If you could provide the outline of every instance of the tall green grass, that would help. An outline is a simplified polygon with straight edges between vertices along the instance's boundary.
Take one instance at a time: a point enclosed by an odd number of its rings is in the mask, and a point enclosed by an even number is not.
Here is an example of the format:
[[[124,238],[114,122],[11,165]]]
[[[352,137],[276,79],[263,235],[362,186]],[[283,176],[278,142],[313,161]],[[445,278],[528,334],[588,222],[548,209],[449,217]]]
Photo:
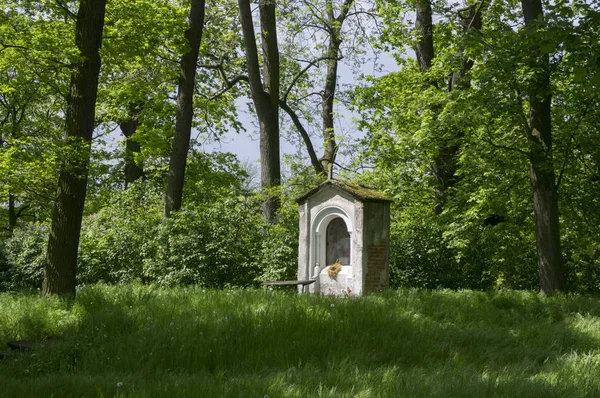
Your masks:
[[[357,298],[334,298],[255,290],[206,291],[198,288],[160,289],[146,286],[96,287],[81,289],[71,310],[59,300],[16,294],[0,294],[0,348],[13,339],[54,337],[54,342],[23,353],[11,353],[0,365],[0,396],[133,396],[202,396],[295,397],[318,396],[376,397],[557,396],[600,396],[600,300],[582,296],[540,297],[533,293],[509,291],[496,292],[399,290]]]

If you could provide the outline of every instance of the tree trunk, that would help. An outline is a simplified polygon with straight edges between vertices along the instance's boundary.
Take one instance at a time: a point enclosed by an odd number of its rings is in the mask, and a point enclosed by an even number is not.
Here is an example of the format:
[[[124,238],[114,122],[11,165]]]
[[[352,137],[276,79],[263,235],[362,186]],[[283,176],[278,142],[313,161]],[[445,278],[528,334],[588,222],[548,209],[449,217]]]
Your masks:
[[[90,157],[90,148],[95,119],[95,108],[98,86],[98,79],[101,62],[99,51],[101,46],[106,0],[81,0],[76,21],[76,44],[83,59],[75,66],[71,75],[70,90],[67,100],[65,138],[68,145],[72,145],[77,153],[68,155],[63,161],[60,169],[58,185],[58,194],[54,204],[50,234],[47,251],[43,288],[43,293],[70,296],[75,296],[77,255],[87,184],[87,176]]]
[[[436,182],[435,194],[436,196],[435,213],[439,215],[443,212],[447,199],[447,190],[456,183],[457,159],[464,133],[459,130],[454,133],[452,139],[441,142],[432,164],[432,173]],[[431,1],[426,0],[417,0],[416,27],[419,32],[420,37],[417,43],[416,52],[421,72],[425,72],[431,67],[434,57]],[[473,60],[464,57],[464,45],[460,46],[458,57],[463,58],[461,68],[457,71],[453,72],[450,79],[449,90],[466,89],[470,87],[470,80],[464,78],[473,65]],[[481,7],[476,4],[459,11],[459,16],[462,20],[463,32],[466,36],[471,29],[480,30],[482,26]]]
[[[416,0],[416,4],[415,27],[418,33],[415,51],[420,72],[425,73],[431,68],[435,55],[433,43],[433,29],[431,0]],[[441,146],[433,160],[431,167],[436,184],[435,189],[436,202],[435,207],[435,214],[442,214],[446,187],[448,165],[448,159],[450,155],[444,152],[448,152]],[[437,87],[437,84],[432,84]]]
[[[8,208],[9,226],[8,224],[9,231],[13,231],[16,226],[17,220],[17,214],[15,206],[15,197],[10,192],[8,195]]]
[[[535,73],[528,85],[529,105],[529,125],[526,130],[529,147],[530,169],[530,180],[533,193],[536,242],[541,294],[550,295],[565,289],[566,282],[562,265],[558,205],[558,195],[555,182],[552,147],[550,67],[548,54],[542,52],[538,46],[532,45],[528,59],[529,66]],[[541,0],[521,0],[526,28],[533,32],[538,31],[543,24],[543,12]]]
[[[416,20],[415,27],[418,32],[419,36],[417,41],[415,50],[419,66],[419,70],[422,72],[429,70],[432,64],[434,58],[433,33],[432,13],[431,0],[416,0]]]
[[[193,117],[193,98],[195,83],[196,70],[205,17],[205,0],[192,0],[189,18],[190,27],[185,33],[189,48],[180,61],[180,71],[177,102],[175,135],[173,139],[170,158],[165,205],[165,216],[170,217],[171,213],[180,209],[182,200],[186,161],[189,149]]]
[[[449,87],[450,91],[457,89],[468,89],[471,85],[470,79],[465,79],[467,72],[471,70],[474,64],[473,60],[464,56],[465,47],[463,43],[459,49],[458,57],[462,59],[462,65],[460,69],[452,74]],[[475,4],[459,11],[459,17],[461,18],[463,27],[463,34],[466,36],[472,28],[477,31],[480,31],[482,27],[481,6],[477,4]]]
[[[143,177],[144,177],[143,168],[138,165],[135,160],[135,155],[141,152],[140,144],[135,140],[132,137],[136,132],[139,122],[138,118],[142,111],[143,105],[133,103],[129,105],[129,118],[119,124],[123,134],[126,138],[125,167],[125,187]]]
[[[337,149],[334,126],[334,103],[337,85],[337,73],[339,61],[338,61],[340,49],[342,43],[341,34],[341,30],[350,8],[354,0],[345,0],[339,15],[334,17],[332,1],[327,1],[328,25],[330,34],[327,55],[327,69],[322,102],[322,132],[324,143],[324,152],[321,161],[323,171],[327,172],[330,166],[335,160]]]
[[[267,192],[267,197],[263,210],[265,218],[270,222],[274,222],[280,203],[277,195],[270,192],[271,188],[279,187],[281,178],[280,171],[279,128],[279,54],[276,27],[276,15],[275,4],[273,0],[259,0],[259,9],[262,47],[263,56],[262,81],[258,58],[258,54],[249,0],[238,0],[245,47],[250,88],[259,123],[260,135],[261,185]]]

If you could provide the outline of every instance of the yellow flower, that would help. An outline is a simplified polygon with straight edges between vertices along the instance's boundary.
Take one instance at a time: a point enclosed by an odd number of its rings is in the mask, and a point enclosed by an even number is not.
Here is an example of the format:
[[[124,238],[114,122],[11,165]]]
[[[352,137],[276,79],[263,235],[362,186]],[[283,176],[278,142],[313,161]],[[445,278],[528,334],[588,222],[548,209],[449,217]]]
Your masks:
[[[339,261],[328,267],[328,274],[330,277],[334,277],[338,275],[342,268],[341,263],[340,265]]]

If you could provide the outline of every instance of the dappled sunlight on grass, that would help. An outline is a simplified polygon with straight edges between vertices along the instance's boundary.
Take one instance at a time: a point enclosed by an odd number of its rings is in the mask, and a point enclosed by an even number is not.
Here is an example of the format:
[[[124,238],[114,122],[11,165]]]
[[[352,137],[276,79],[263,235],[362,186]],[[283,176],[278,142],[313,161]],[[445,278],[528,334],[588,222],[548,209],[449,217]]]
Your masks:
[[[356,298],[332,298],[259,290],[232,290],[218,291],[189,288],[160,289],[149,286],[98,286],[82,289],[70,311],[58,300],[30,296],[0,295],[0,344],[23,337],[56,338],[55,342],[24,353],[13,353],[0,363],[0,382],[13,395],[29,396],[52,390],[56,395],[160,396],[170,392],[179,396],[366,396],[587,396],[600,393],[600,381],[596,380],[600,361],[599,300],[578,296],[543,298],[533,293],[508,291],[493,292],[400,290]]]

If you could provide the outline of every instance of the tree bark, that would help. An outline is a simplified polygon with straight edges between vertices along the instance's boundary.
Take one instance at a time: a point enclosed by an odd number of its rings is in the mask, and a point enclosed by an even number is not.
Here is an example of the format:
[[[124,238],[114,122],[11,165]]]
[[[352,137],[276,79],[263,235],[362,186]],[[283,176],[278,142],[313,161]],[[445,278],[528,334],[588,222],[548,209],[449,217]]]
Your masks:
[[[17,213],[15,205],[15,197],[9,191],[8,198],[8,208],[9,226],[8,224],[9,231],[13,231],[16,226],[17,220]]]
[[[415,50],[419,66],[419,71],[424,72],[430,69],[435,55],[433,43],[433,31],[431,0],[416,0],[416,18],[415,27],[419,35],[417,41]]]
[[[562,264],[558,204],[558,193],[556,187],[552,148],[550,67],[548,54],[542,52],[538,46],[532,45],[527,59],[528,65],[535,72],[528,85],[529,107],[529,124],[526,129],[526,134],[529,146],[530,170],[530,179],[533,195],[536,243],[541,295],[551,295],[558,291],[565,290],[566,282]],[[543,10],[541,0],[521,0],[526,30],[533,33],[543,26]]]
[[[329,41],[327,53],[327,69],[323,94],[322,105],[322,132],[324,143],[324,152],[321,161],[323,171],[326,173],[335,160],[337,149],[334,126],[334,103],[337,84],[337,74],[340,48],[342,43],[341,30],[350,8],[354,1],[352,0],[345,0],[339,15],[335,18],[334,14],[332,1],[328,0],[326,7],[328,15],[328,21]]]
[[[165,216],[170,217],[171,213],[180,209],[182,201],[185,171],[190,142],[193,117],[193,98],[195,83],[196,70],[205,17],[205,0],[192,0],[189,18],[190,27],[185,33],[189,48],[180,61],[180,73],[177,99],[176,122],[176,128],[171,150],[165,205]]]
[[[280,185],[281,176],[280,165],[279,130],[279,77],[280,73],[279,56],[276,27],[276,15],[275,4],[273,0],[259,0],[259,10],[263,59],[262,78],[258,60],[258,52],[254,32],[254,28],[249,0],[238,0],[243,35],[246,53],[246,58],[250,88],[259,123],[260,137],[261,185],[267,192],[267,197],[263,209],[264,216],[270,222],[274,222],[280,203],[277,195],[273,194],[270,190]]]
[[[58,194],[54,204],[50,234],[47,251],[43,288],[43,295],[55,294],[75,297],[77,256],[83,211],[86,194],[88,166],[90,158],[90,148],[95,119],[95,108],[98,86],[98,79],[101,62],[99,51],[102,41],[106,0],[81,0],[76,21],[76,45],[83,59],[73,67],[70,84],[70,92],[67,99],[65,137],[67,144],[75,147],[76,154],[71,153],[63,160],[59,174]]]
[[[129,105],[129,115],[128,119],[121,122],[120,127],[123,134],[126,138],[125,167],[125,189],[132,183],[144,177],[143,168],[138,165],[135,160],[135,155],[141,153],[141,147],[139,143],[131,137],[136,133],[139,122],[139,117],[142,111],[143,105],[133,103]]]

